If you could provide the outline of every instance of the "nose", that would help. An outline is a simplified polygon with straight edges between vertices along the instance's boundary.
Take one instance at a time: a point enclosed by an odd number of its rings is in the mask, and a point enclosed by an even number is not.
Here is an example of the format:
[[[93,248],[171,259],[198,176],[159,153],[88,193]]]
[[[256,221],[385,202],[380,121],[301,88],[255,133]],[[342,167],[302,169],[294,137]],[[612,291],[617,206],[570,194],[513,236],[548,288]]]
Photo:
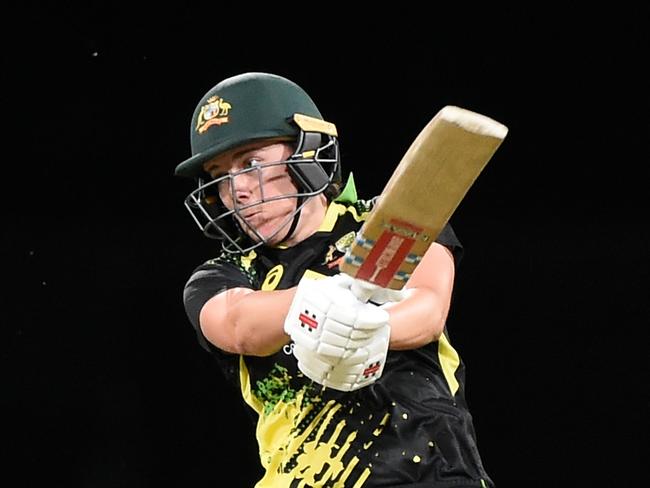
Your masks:
[[[258,171],[250,171],[239,174],[233,175],[230,179],[232,195],[236,204],[247,204],[252,202],[260,185]]]

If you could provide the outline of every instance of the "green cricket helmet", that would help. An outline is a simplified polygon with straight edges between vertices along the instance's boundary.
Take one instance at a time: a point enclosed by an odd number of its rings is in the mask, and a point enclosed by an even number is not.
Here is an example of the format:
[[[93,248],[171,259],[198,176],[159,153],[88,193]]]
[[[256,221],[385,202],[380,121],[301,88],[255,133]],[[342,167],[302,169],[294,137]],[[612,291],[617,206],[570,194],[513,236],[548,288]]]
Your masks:
[[[286,197],[297,199],[296,212],[290,217],[294,220],[284,240],[292,234],[298,221],[300,211],[309,197],[323,193],[331,200],[340,193],[342,177],[336,127],[325,120],[309,95],[297,84],[283,77],[268,73],[252,72],[230,77],[217,84],[204,95],[196,107],[191,121],[190,136],[192,157],[177,165],[175,175],[197,179],[199,187],[186,198],[185,205],[206,236],[222,240],[226,251],[244,252],[264,243],[273,236],[262,237],[252,229],[254,243],[243,243],[246,234],[241,227],[242,219],[235,219],[239,209],[226,209],[220,199],[215,197],[216,182],[204,170],[203,165],[220,154],[243,145],[260,140],[279,138],[294,141],[295,151],[287,160],[277,163],[287,165],[288,171],[297,187],[297,193]]]

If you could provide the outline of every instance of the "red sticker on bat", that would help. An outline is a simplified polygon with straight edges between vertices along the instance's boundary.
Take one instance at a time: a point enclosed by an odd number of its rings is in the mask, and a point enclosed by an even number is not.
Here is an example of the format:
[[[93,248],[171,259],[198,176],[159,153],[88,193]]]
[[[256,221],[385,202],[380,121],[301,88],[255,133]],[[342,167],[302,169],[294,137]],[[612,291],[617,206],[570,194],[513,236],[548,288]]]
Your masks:
[[[382,233],[357,272],[356,277],[376,284],[385,288],[389,284],[415,242],[418,235],[423,229],[398,220],[391,220],[386,229]]]

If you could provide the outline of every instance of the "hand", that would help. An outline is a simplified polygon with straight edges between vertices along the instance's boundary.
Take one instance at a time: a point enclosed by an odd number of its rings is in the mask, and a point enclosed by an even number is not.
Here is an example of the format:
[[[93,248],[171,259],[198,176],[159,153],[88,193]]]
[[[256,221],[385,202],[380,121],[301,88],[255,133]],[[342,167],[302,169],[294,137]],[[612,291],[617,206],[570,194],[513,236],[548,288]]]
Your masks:
[[[300,370],[311,379],[323,385],[343,391],[351,391],[372,383],[381,376],[387,354],[390,335],[387,312],[376,305],[359,301],[350,288],[356,280],[346,275],[336,275],[322,280],[301,280],[285,322],[285,330],[294,340],[294,351]],[[376,296],[381,289],[373,285],[372,295]]]
[[[380,328],[388,323],[388,313],[376,306],[360,302],[350,289],[353,278],[340,274],[319,280],[301,279],[284,323],[284,330],[296,343],[308,350],[341,359],[348,350],[353,350],[367,344],[372,335],[372,331]]]
[[[365,345],[353,350],[349,349],[342,358],[318,354],[295,343],[293,350],[294,354],[298,361],[299,369],[308,377],[321,385],[341,391],[353,391],[371,384],[381,377],[385,365],[390,337],[390,326],[386,324],[374,332]]]

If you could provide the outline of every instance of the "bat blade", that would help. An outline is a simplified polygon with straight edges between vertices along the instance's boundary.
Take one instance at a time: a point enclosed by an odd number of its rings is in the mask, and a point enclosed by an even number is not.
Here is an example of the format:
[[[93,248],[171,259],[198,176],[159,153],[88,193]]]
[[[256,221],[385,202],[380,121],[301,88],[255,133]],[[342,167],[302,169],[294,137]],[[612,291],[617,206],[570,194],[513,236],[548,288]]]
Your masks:
[[[386,288],[401,289],[429,247],[436,239],[472,185],[507,135],[508,129],[505,125],[476,112],[450,105],[442,108],[421,131],[402,158],[383,190],[378,201],[361,228],[340,265],[340,271],[354,277]]]

